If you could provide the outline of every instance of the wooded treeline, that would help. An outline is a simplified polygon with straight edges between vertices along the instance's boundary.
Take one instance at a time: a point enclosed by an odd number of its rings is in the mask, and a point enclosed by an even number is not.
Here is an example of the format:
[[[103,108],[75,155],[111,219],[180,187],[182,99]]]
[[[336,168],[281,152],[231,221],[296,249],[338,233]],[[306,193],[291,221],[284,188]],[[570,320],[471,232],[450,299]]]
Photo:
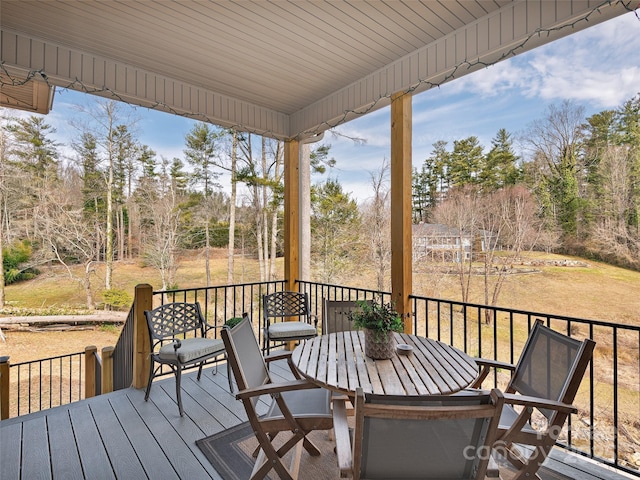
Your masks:
[[[198,122],[185,137],[183,158],[163,158],[139,140],[132,107],[112,101],[97,100],[74,120],[78,135],[70,145],[58,144],[55,131],[42,116],[12,118],[10,110],[0,110],[0,237],[3,265],[0,281],[0,305],[4,303],[4,284],[29,277],[46,262],[59,262],[84,289],[89,308],[95,304],[94,292],[105,291],[105,303],[118,301],[111,280],[113,261],[140,259],[159,270],[163,289],[174,287],[179,252],[196,251],[204,256],[209,284],[209,248],[229,247],[229,283],[233,283],[234,248],[260,259],[260,280],[276,278],[275,259],[280,252],[283,192],[283,143]],[[617,108],[584,118],[583,109],[569,102],[550,107],[545,118],[533,121],[528,131],[516,139],[505,129],[498,131],[487,153],[476,137],[453,141],[452,148],[441,140],[413,176],[414,222],[443,223],[482,240],[487,247],[481,257],[456,262],[463,298],[468,296],[470,275],[480,262],[488,279],[489,273],[529,247],[594,257],[628,267],[640,268],[640,95]],[[375,273],[379,290],[387,288],[390,256],[388,162],[372,159],[381,168],[368,172],[372,197],[358,204],[330,174],[311,187],[311,259],[314,281],[337,282],[368,264]],[[320,145],[310,152],[312,170],[322,174],[335,165],[328,145]],[[497,281],[485,287],[485,302],[495,304],[501,283]],[[106,264],[106,277],[98,282],[92,273],[97,262]],[[222,174],[231,181],[230,193],[225,192],[219,182]],[[510,252],[498,261],[494,255],[499,248]],[[77,275],[71,266],[83,265],[84,275]],[[523,158],[515,154],[514,143],[518,142]]]
[[[602,260],[621,266],[639,269],[640,263],[640,94],[616,109],[602,111],[585,119],[583,107],[570,102],[549,106],[544,118],[534,120],[526,131],[516,139],[503,128],[497,133],[488,152],[484,152],[476,136],[454,141],[451,150],[445,141],[435,143],[431,154],[414,174],[414,221],[432,222],[438,218],[438,209],[452,199],[462,189],[484,197],[512,186],[522,185],[531,193],[535,202],[536,219],[541,222],[534,242],[537,248]],[[523,154],[522,159],[515,154],[514,145],[517,141]]]

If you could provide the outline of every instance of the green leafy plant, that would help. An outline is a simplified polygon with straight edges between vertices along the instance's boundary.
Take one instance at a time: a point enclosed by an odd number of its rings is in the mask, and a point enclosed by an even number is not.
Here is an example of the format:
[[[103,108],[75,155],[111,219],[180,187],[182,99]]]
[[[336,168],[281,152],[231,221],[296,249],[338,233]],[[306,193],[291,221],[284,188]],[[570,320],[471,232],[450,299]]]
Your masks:
[[[404,328],[403,320],[400,315],[396,312],[394,304],[391,302],[386,303],[373,300],[375,301],[357,301],[357,308],[348,314],[348,317],[353,323],[356,328],[368,329],[374,332],[377,340],[381,340],[390,332],[402,332]]]
[[[232,317],[225,321],[224,326],[227,326],[228,328],[232,328],[239,324],[243,319],[243,317]]]

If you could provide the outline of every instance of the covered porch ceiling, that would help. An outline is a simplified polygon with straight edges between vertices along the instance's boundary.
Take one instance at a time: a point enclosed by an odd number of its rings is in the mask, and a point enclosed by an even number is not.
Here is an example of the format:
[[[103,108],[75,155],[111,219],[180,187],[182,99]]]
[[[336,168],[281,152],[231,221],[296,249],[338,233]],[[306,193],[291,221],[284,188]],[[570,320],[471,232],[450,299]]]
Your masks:
[[[10,89],[37,82],[84,91],[221,125],[280,139],[306,138],[388,104],[392,95],[405,92],[417,93],[634,9],[638,0],[452,0],[334,1],[76,0],[2,0],[0,11],[2,104],[11,106]]]

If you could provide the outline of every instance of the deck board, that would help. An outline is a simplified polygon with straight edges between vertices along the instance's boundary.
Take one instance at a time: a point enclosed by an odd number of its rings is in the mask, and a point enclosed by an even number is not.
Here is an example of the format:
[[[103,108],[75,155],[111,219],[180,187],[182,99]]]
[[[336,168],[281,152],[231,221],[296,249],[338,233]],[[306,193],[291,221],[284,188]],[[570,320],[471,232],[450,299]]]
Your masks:
[[[93,475],[99,475],[103,479],[115,478],[111,462],[102,442],[101,436],[90,409],[89,402],[83,402],[77,405],[71,404],[68,411],[75,435],[75,439],[70,439],[65,442],[67,446],[71,448],[74,444],[70,442],[74,440],[83,468],[86,477]],[[53,417],[64,413],[55,411]]]
[[[47,434],[46,417],[41,417],[25,422],[23,425],[22,437],[23,449],[23,456],[28,454],[28,461],[22,463],[22,477],[35,480],[46,479],[51,479],[49,448],[49,439]],[[59,439],[60,442],[66,439]]]
[[[160,478],[169,480],[173,478],[177,479],[180,478],[173,466],[167,457],[167,454],[159,443],[161,439],[155,438],[150,430],[150,426],[145,423],[133,406],[129,398],[126,395],[114,396],[110,401],[116,415],[121,425],[125,426],[128,438],[132,445],[147,475],[151,479]],[[138,408],[149,408],[148,404],[138,404]]]
[[[115,414],[106,396],[100,396],[92,400],[91,404],[91,408],[96,426],[100,432],[104,447],[108,456],[111,460],[112,467],[116,478],[145,478],[146,475],[142,466],[136,455],[130,442],[123,428]]]
[[[71,404],[0,422],[0,479],[8,480],[48,478],[61,479],[87,478],[148,479],[170,478],[222,480],[220,476],[195,444],[197,440],[234,426],[246,420],[243,406],[229,390],[226,364],[221,364],[215,376],[212,369],[204,369],[200,382],[196,378],[196,370],[183,375],[183,401],[186,414],[180,418],[175,397],[175,381],[173,377],[166,377],[154,383],[149,400],[144,402],[144,390],[127,389]],[[588,480],[619,480],[627,477],[578,456],[554,449],[546,465],[573,478]],[[269,368],[274,380],[292,378],[285,364],[280,362]],[[267,407],[266,401],[261,400],[258,409],[263,414]]]
[[[82,479],[84,476],[79,455],[76,449],[70,449],[66,439],[73,439],[74,436],[70,418],[65,415],[53,415],[47,418],[47,426],[49,431],[49,435],[54,437],[57,440],[49,442],[51,453],[52,473],[54,478],[63,478],[71,480],[76,479]]]
[[[22,423],[16,423],[7,426],[0,429],[0,469],[2,473],[2,479],[5,475],[9,478],[19,478],[20,470],[20,464],[22,437]]]

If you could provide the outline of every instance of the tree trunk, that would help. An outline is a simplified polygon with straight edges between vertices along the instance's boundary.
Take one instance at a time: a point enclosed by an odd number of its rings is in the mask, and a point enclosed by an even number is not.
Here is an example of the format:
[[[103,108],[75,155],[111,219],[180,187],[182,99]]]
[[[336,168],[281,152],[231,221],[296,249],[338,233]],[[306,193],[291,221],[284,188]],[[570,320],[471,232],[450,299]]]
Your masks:
[[[106,264],[105,283],[105,288],[109,291],[112,287],[113,253],[113,184],[113,164],[112,153],[110,153],[109,169],[108,173],[107,190],[106,233],[106,245],[105,260]]]
[[[124,213],[124,209],[122,205],[120,205],[118,210],[118,236],[119,242],[118,257],[119,260],[123,260],[125,257],[125,226]]]
[[[92,260],[85,265],[85,275],[84,284],[86,300],[87,308],[92,311],[95,307],[93,300],[91,288],[91,277],[90,279],[91,271],[91,266],[93,262]]]
[[[236,182],[237,148],[237,132],[233,129],[232,136],[231,172],[231,191],[230,202],[229,223],[228,246],[228,270],[227,283],[231,286],[234,282],[234,265],[235,243],[235,231],[236,209],[237,184]]]
[[[5,232],[4,223],[4,198],[2,193],[2,189],[0,189],[0,308],[4,308],[5,304],[5,287],[4,264],[4,257],[2,252],[4,251],[4,236]]]
[[[205,233],[205,254],[206,276],[206,285],[208,288],[211,284],[210,258],[210,242],[209,221],[209,217],[207,214],[206,218]]]

